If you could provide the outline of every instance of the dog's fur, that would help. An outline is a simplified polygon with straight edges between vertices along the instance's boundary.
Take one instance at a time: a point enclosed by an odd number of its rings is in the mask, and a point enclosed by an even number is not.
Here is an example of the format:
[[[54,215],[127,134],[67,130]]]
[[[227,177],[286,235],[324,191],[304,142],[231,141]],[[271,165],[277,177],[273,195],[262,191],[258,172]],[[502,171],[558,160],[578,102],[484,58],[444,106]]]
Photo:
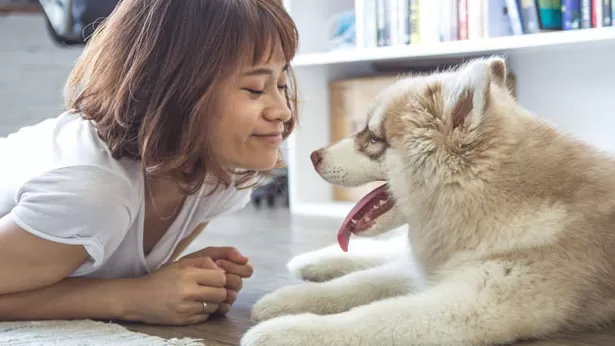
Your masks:
[[[368,254],[344,253],[332,247],[295,258],[288,266],[305,279],[316,281],[283,288],[264,297],[254,306],[253,319],[261,322],[246,333],[241,341],[244,346],[341,345],[482,345],[503,344],[602,326],[615,317],[615,160],[537,118],[517,104],[505,86],[506,64],[500,57],[476,59],[453,70],[403,79],[381,92],[368,113],[368,127],[350,138],[319,150],[321,160],[315,168],[328,183],[352,187],[376,180],[386,180],[395,203],[393,209],[378,219],[371,229],[358,235],[372,236],[407,224],[410,248],[366,239],[362,243],[379,245]]]

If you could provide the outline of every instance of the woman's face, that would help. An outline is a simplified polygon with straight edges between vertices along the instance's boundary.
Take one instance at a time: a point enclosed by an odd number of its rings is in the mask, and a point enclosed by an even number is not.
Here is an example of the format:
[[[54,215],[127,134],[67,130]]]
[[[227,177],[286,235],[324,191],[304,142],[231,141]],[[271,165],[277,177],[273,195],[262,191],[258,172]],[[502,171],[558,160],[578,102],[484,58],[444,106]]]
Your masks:
[[[289,121],[291,117],[291,112],[287,105],[285,93],[287,81],[286,64],[282,51],[278,48],[270,61],[254,66],[249,66],[230,77],[222,84],[217,104],[218,114],[213,130],[213,151],[217,158],[222,160],[223,164],[232,167],[259,171],[272,169],[278,159],[280,146],[282,142],[283,123]]]

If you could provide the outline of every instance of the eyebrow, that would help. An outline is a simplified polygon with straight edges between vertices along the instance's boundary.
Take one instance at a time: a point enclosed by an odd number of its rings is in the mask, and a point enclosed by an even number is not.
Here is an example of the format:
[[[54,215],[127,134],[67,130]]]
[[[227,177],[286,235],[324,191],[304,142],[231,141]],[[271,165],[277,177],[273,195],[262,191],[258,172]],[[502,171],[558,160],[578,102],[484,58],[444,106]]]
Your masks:
[[[243,74],[245,76],[265,75],[269,75],[273,74],[273,70],[269,68],[257,68],[252,70],[251,70]],[[288,64],[283,67],[282,72],[283,72],[287,71],[289,67]]]

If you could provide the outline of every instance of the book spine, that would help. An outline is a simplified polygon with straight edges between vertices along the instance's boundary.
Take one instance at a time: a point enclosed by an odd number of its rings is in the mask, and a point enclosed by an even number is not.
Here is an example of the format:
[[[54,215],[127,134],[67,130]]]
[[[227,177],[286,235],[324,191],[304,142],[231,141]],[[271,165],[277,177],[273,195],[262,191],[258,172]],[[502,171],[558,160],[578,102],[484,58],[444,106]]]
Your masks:
[[[613,19],[612,16],[612,5],[611,0],[602,0],[602,22],[603,26],[607,27],[608,26],[612,26]]]
[[[540,28],[544,30],[557,30],[562,29],[562,0],[536,0],[540,22]]]
[[[562,16],[562,30],[575,30],[581,28],[581,15],[580,6],[581,0],[562,0],[562,10],[561,8]]]
[[[521,22],[517,0],[506,0],[507,13],[509,18],[512,30],[513,35],[521,35],[525,32],[523,32],[522,22]]]
[[[468,0],[459,0],[458,5],[458,36],[459,40],[468,40]]]
[[[410,44],[412,45],[416,44],[420,44],[420,33],[419,26],[420,28],[419,5],[419,0],[409,0],[409,16],[410,38]]]
[[[583,29],[587,28],[591,28],[591,12],[592,14],[591,5],[591,0],[580,0],[580,4],[581,24],[581,28]]]
[[[519,0],[519,5],[520,15],[523,25],[524,31],[526,34],[537,33],[540,31],[539,17],[536,2],[533,0]]]

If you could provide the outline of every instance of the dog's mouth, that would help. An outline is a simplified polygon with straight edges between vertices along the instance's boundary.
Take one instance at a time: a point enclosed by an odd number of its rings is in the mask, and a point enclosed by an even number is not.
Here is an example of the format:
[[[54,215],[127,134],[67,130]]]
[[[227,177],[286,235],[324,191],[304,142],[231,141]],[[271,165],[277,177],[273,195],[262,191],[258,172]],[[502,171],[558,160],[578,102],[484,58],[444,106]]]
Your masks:
[[[338,231],[337,239],[340,246],[344,252],[348,251],[348,247],[351,234],[357,234],[365,231],[371,228],[375,223],[377,219],[392,208],[394,204],[394,199],[388,194],[388,184],[384,184],[370,192],[361,199],[357,203],[349,213]]]

